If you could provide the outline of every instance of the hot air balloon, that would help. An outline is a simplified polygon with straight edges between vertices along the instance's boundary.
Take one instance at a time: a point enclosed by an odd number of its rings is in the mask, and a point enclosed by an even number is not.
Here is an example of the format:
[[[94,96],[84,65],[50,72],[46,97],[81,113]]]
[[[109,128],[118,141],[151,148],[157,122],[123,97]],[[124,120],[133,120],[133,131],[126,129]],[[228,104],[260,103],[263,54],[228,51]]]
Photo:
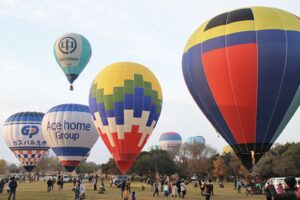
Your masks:
[[[187,143],[190,144],[203,144],[204,146],[205,142],[205,138],[201,136],[192,136],[194,137],[190,137],[187,139]]]
[[[42,119],[45,113],[35,112],[21,112],[15,114],[11,116],[5,121],[3,135],[6,143],[11,150],[20,161],[27,172],[31,172],[35,167],[37,163],[41,160],[44,154],[47,154],[49,147],[43,136],[41,128]]]
[[[173,132],[166,132],[162,134],[161,135],[159,139],[159,143],[161,148],[162,149],[169,152],[172,158],[173,157],[177,154],[177,153],[179,150],[182,143],[182,139],[179,133]]]
[[[89,152],[96,142],[99,137],[91,119],[89,110],[88,106],[77,104],[61,104],[63,105],[58,105],[50,109],[45,115],[42,122],[42,128],[44,136],[49,145],[57,156],[61,163],[65,168],[68,172],[72,172],[79,164],[82,159],[86,159]]]
[[[226,146],[222,149],[222,155],[229,153],[232,153],[233,155],[234,151],[231,147],[232,146],[228,145]]]
[[[123,174],[127,172],[144,146],[156,125],[160,115],[162,104],[162,93],[160,85],[153,73],[149,69],[142,65],[130,62],[120,62],[108,66],[99,73],[93,82],[90,91],[89,104],[91,113],[96,127],[101,137],[115,160],[118,167]]]
[[[54,53],[56,60],[60,67],[63,71],[71,85],[69,90],[73,90],[73,83],[77,78],[89,62],[91,55],[92,52],[90,44],[86,38],[79,34],[75,33],[67,33],[58,38],[55,43],[54,48]]]
[[[185,48],[182,62],[185,81],[192,96],[202,111],[215,128],[230,145],[247,169],[251,169],[256,162],[267,152],[278,137],[299,106],[300,98],[299,84],[300,80],[300,19],[292,14],[275,8],[261,7],[250,7],[227,12],[217,16],[207,21],[195,31],[187,43]]]

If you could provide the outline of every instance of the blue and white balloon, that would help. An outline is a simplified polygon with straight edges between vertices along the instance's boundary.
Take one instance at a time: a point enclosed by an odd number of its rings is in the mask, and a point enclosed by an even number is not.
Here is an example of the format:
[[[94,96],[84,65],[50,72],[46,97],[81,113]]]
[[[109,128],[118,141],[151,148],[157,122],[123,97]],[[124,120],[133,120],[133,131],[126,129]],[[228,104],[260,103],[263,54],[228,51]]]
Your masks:
[[[27,172],[31,172],[35,167],[37,163],[41,160],[44,154],[47,154],[49,147],[42,133],[41,125],[44,113],[36,112],[21,112],[13,115],[8,118],[5,122],[3,126],[3,135],[6,143],[10,149],[20,161]]]
[[[77,104],[64,104],[53,107],[49,110],[45,115],[42,122],[42,127],[44,136],[46,140],[55,153],[58,157],[61,163],[66,169],[67,171],[72,172],[79,164],[82,159],[85,159],[96,142],[99,137],[92,120],[90,114],[88,106]]]
[[[201,144],[205,145],[205,138],[201,136],[192,136],[194,137],[190,137],[187,139],[187,143],[190,144]]]

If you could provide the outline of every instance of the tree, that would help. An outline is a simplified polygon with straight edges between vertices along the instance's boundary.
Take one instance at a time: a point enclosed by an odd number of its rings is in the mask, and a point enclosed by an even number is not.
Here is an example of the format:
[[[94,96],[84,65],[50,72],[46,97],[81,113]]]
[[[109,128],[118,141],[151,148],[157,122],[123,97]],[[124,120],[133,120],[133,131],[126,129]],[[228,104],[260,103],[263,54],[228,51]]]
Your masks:
[[[110,174],[121,174],[121,173],[118,168],[114,159],[112,158],[110,158],[108,162],[104,164],[101,164],[100,168],[101,168],[103,173],[107,175]]]
[[[10,164],[7,166],[9,173],[19,173],[21,171],[20,167],[13,163],[11,164]]]
[[[131,172],[135,173],[142,176],[145,175],[149,176],[154,177],[157,171],[160,174],[167,175],[171,175],[175,173],[176,172],[176,168],[175,163],[171,158],[168,152],[167,152],[163,150],[152,150],[152,151],[144,153],[144,152],[137,158],[132,168]]]
[[[225,164],[223,159],[220,155],[215,161],[213,161],[214,168],[213,173],[215,177],[217,177],[218,180],[222,179],[224,177],[225,173],[224,174],[225,170],[224,172],[225,168]]]
[[[97,163],[91,162],[86,162],[86,160],[82,160],[80,163],[80,164],[76,169],[76,173],[79,174],[91,174],[97,172],[97,170],[101,167],[96,164]]]
[[[0,162],[0,174],[6,174],[7,172],[7,162],[5,160],[1,159]]]

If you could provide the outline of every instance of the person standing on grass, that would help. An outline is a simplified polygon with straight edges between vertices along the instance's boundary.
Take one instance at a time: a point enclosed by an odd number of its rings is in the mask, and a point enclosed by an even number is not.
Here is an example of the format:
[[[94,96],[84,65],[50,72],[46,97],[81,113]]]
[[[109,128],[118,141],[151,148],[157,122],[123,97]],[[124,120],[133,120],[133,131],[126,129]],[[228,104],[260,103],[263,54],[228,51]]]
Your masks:
[[[273,200],[273,197],[276,192],[276,190],[272,182],[272,180],[269,180],[267,183],[267,187],[265,188],[265,192],[266,200]]]
[[[284,193],[284,189],[281,183],[279,183],[277,187],[277,193],[279,194]]]
[[[11,181],[9,184],[10,191],[9,192],[8,200],[10,200],[12,196],[12,199],[13,200],[17,199],[16,198],[16,194],[17,182],[16,183],[14,176],[13,178],[12,176]]]
[[[85,199],[85,187],[83,183],[79,180],[77,180],[77,184],[76,184],[75,188],[73,188],[74,193],[75,191],[75,195],[74,200],[81,200]]]
[[[168,197],[169,195],[169,189],[168,184],[166,181],[163,185],[163,189],[164,197]]]
[[[241,193],[242,184],[241,180],[237,180],[236,187],[238,193]]]
[[[210,180],[209,178],[208,183],[205,184],[203,194],[205,196],[205,200],[210,200],[210,199],[213,194],[213,186],[211,178]]]
[[[180,184],[181,184],[180,178],[179,177],[176,183],[177,191],[177,192],[179,199],[181,196],[181,188]]]
[[[123,194],[125,190],[126,185],[126,181],[124,179],[121,184],[121,188],[120,186],[121,190],[121,198],[123,198]]]
[[[175,183],[173,183],[172,186],[172,190],[171,197],[177,197],[178,196],[177,193],[177,188]]]
[[[154,197],[155,195],[159,196],[159,182],[157,181],[155,181],[153,185],[154,192],[153,195]]]
[[[10,190],[9,183],[10,185],[11,179],[9,179],[6,184],[7,194],[9,194]]]
[[[133,190],[131,200],[136,200],[135,190],[134,192]]]
[[[50,177],[47,182],[47,192],[50,192],[52,187],[53,182],[52,181]]]
[[[183,180],[181,183],[181,188],[182,196],[183,200],[187,192],[186,185]]]
[[[64,179],[62,175],[61,177],[60,184],[60,188],[63,189],[64,181]]]
[[[129,192],[127,187],[126,187],[123,193],[123,200],[129,200]]]
[[[280,194],[275,194],[274,196],[274,200],[297,200],[296,191],[297,190],[296,185],[296,181],[295,177],[291,176],[289,176],[284,179],[284,188],[285,192]]]

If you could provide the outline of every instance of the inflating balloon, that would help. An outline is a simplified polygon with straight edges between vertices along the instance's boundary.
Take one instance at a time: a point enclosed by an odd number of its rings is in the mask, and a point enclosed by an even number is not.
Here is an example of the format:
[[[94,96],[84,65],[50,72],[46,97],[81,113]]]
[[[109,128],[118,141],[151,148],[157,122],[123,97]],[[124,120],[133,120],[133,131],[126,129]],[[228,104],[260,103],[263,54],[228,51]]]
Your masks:
[[[38,162],[42,159],[43,155],[47,153],[49,149],[49,147],[43,136],[41,127],[42,119],[45,113],[33,112],[21,112],[15,114],[11,116],[5,121],[3,135],[6,143],[10,149],[20,161],[27,172],[31,172],[35,167]]]
[[[58,38],[55,43],[54,48],[54,54],[57,62],[63,71],[71,85],[69,90],[73,90],[73,83],[77,78],[83,70],[89,61],[92,53],[91,47],[87,39],[81,35],[76,33],[67,33]]]
[[[182,143],[182,139],[179,133],[173,132],[168,132],[161,134],[161,135],[159,139],[159,143],[161,148],[162,149],[169,152],[174,154],[173,157],[178,152]]]
[[[297,109],[300,101],[300,91],[299,87],[300,79],[300,20],[297,16],[279,9],[263,7],[252,7],[226,12],[207,21],[195,31],[187,43],[184,52],[182,64],[185,81],[192,96],[202,111],[217,130],[230,145],[241,160],[245,167],[250,170],[263,154],[269,150]]]
[[[160,84],[152,72],[148,69],[140,64],[128,62],[120,62],[108,66],[99,73],[93,82],[90,91],[90,96],[89,100],[90,110],[96,127],[100,135],[116,162],[121,172],[125,173],[128,171],[148,139],[156,125],[161,111],[162,103],[162,94]]]
[[[79,164],[82,159],[86,159],[91,149],[94,145],[99,137],[96,130],[91,118],[88,106],[77,104],[64,104],[53,107],[49,110],[45,115],[42,122],[42,127],[44,136],[49,145],[57,156],[61,164],[65,167],[67,171],[72,172]]]

